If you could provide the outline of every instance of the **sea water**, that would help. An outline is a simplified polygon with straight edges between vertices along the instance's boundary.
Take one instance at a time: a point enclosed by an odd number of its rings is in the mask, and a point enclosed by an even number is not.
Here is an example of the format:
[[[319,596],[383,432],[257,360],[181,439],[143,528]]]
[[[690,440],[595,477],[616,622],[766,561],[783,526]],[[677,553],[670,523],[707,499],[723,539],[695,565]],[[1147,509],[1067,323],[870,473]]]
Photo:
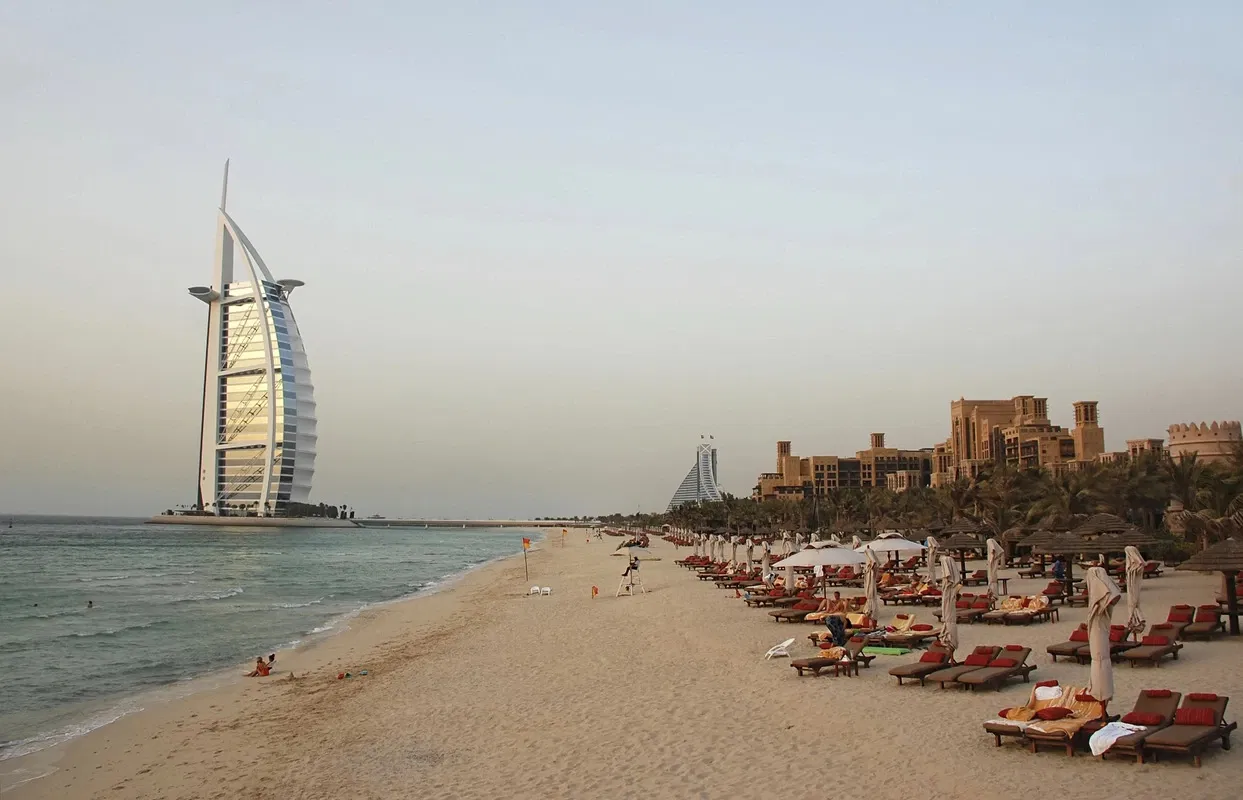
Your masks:
[[[472,567],[521,551],[521,538],[533,533],[517,529],[371,528],[234,528],[147,525],[138,520],[20,518],[0,520],[0,760],[28,753],[81,734],[137,709],[145,698],[195,685],[190,680],[230,667],[250,666],[256,656],[340,630],[363,607],[431,590]]]

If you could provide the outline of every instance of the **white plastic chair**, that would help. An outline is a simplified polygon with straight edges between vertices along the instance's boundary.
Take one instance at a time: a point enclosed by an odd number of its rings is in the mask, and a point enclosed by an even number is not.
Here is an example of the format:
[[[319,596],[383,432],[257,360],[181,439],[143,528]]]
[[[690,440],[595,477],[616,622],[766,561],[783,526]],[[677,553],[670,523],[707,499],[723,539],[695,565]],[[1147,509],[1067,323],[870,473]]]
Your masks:
[[[551,595],[552,591],[551,587],[543,587],[541,591],[541,595]]]
[[[789,647],[795,643],[795,638],[790,638],[777,645],[774,646],[768,650],[764,657],[765,660],[771,659],[775,657],[790,657]]]
[[[529,595],[540,595],[540,586],[532,586],[529,591]]]

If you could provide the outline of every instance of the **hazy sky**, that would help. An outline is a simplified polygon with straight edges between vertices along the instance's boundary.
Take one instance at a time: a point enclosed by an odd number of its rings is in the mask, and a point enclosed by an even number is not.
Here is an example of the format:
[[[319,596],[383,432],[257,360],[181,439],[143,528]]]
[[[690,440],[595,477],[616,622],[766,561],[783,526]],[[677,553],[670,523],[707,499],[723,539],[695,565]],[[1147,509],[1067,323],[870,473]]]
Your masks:
[[[0,511],[146,513],[194,499],[204,308],[184,288],[209,281],[222,160],[233,158],[229,208],[277,276],[306,280],[293,299],[317,387],[319,442],[314,499],[355,504],[361,513],[492,516],[661,510],[691,463],[700,433],[715,434],[725,489],[745,495],[785,437],[799,454],[851,454],[882,429],[893,446],[924,447],[947,437],[950,399],[1047,395],[1054,422],[1072,425],[1071,401],[1098,398],[1110,449],[1179,421],[1243,417],[1239,353],[1243,288],[1243,4],[1228,2],[835,3],[677,2],[204,3],[17,1],[0,4],[0,328]]]

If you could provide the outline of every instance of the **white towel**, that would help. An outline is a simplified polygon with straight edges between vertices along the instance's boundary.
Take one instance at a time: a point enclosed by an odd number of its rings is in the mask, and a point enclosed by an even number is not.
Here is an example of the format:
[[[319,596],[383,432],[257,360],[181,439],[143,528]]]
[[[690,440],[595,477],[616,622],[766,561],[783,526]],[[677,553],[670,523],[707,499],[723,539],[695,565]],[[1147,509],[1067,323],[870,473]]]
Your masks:
[[[989,724],[1011,726],[1017,728],[1022,731],[1025,730],[1030,723],[1021,721],[1005,719],[1006,718],[994,718],[986,721],[984,724],[988,725]]]
[[[1045,701],[1054,700],[1060,697],[1063,691],[1062,687],[1056,686],[1044,686],[1035,688],[1035,699],[1038,701]]]
[[[1117,740],[1133,733],[1146,730],[1145,726],[1140,726],[1119,722],[1111,722],[1090,736],[1089,745],[1093,756],[1099,756],[1110,749]]]

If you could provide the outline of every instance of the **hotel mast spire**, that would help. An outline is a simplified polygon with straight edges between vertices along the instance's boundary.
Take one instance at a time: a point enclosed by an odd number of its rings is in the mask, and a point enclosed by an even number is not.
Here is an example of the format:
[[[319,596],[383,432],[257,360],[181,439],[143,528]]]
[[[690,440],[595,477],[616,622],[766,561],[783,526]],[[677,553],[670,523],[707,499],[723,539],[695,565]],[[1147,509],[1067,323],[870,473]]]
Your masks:
[[[220,210],[225,212],[226,208],[229,166],[229,159],[226,159],[224,167],[221,198],[220,205]]]

